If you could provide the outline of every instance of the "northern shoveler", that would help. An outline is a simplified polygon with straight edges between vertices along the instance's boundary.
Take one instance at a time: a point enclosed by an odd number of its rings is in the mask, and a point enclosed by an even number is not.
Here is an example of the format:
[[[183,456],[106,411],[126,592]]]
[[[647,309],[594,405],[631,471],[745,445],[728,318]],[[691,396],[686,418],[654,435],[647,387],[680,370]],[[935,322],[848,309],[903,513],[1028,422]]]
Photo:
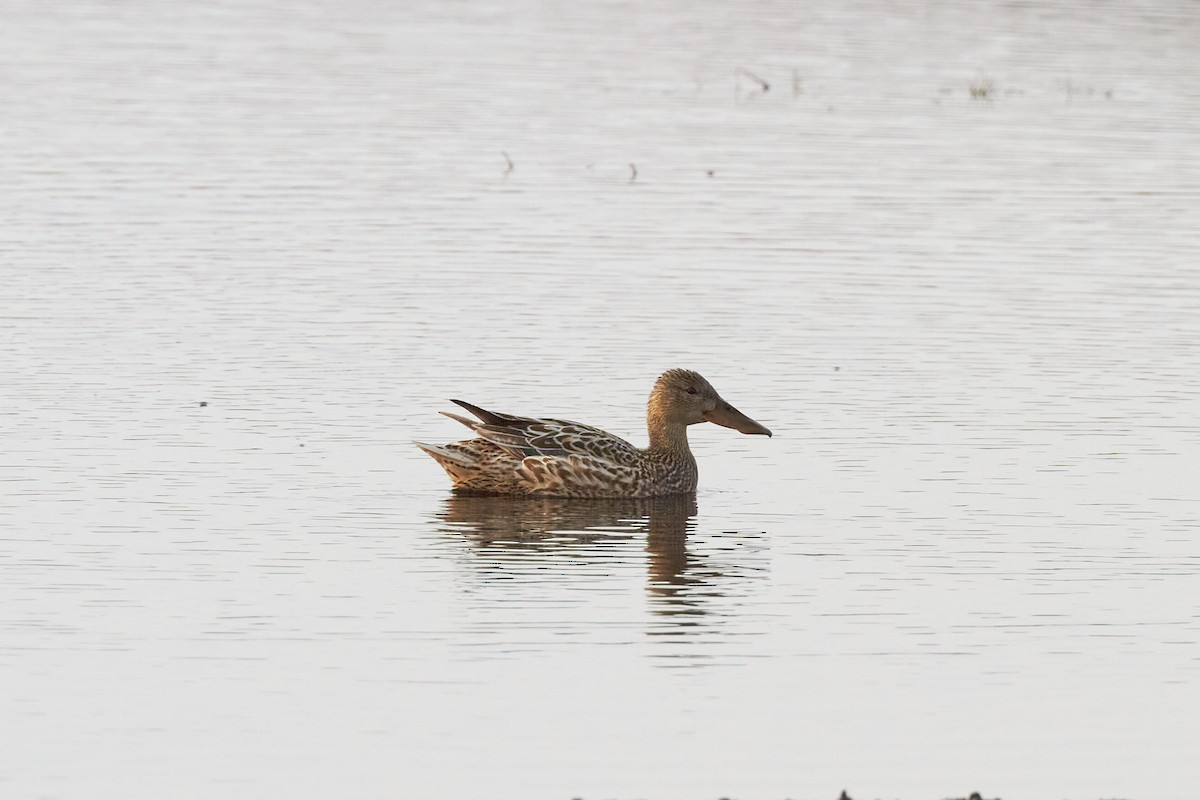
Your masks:
[[[687,438],[687,425],[710,422],[748,434],[772,435],[770,430],[734,408],[697,372],[672,368],[657,379],[648,402],[649,446],[643,450],[598,428],[558,419],[526,418],[491,412],[460,400],[451,400],[477,417],[479,422],[446,412],[442,413],[473,430],[478,437],[441,446],[415,443],[437,461],[454,481],[454,489],[470,493],[548,497],[650,497],[695,492],[699,472]]]

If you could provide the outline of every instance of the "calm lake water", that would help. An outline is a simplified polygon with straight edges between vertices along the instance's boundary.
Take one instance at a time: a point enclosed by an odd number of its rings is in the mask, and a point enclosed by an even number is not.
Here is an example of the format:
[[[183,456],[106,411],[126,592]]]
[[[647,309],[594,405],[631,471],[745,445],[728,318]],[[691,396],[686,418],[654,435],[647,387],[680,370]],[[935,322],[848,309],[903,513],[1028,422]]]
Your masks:
[[[815,798],[1030,798],[1195,798],[1200,772],[1200,14],[1196,3],[670,2],[41,2],[6,0],[0,66],[0,444],[0,795],[7,798]],[[463,430],[435,413],[456,396],[503,412],[576,418],[644,444],[644,400],[656,375],[675,365],[700,370],[732,403],[776,431],[772,440],[705,425],[691,429],[702,477],[698,497],[641,503],[453,498],[442,471],[410,441],[453,441]]]

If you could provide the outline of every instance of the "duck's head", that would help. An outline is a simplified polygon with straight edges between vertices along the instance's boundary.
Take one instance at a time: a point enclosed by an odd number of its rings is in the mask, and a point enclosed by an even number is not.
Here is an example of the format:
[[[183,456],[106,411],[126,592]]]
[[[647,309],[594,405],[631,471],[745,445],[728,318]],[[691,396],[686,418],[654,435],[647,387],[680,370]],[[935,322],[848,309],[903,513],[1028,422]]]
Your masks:
[[[708,381],[696,372],[682,369],[673,369],[664,373],[658,378],[650,397],[650,410],[652,415],[660,414],[665,422],[689,425],[705,422],[710,422],[748,434],[773,435],[770,430],[739,411],[721,397]]]

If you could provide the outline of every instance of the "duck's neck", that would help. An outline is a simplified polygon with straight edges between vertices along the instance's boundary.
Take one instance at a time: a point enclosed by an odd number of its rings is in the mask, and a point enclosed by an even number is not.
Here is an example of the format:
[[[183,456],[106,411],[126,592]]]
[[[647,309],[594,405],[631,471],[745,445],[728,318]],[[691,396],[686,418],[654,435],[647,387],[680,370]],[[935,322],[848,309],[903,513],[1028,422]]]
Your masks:
[[[687,426],[680,421],[670,419],[652,400],[648,410],[648,429],[650,445],[650,450],[676,454],[690,457],[691,453],[687,436]]]

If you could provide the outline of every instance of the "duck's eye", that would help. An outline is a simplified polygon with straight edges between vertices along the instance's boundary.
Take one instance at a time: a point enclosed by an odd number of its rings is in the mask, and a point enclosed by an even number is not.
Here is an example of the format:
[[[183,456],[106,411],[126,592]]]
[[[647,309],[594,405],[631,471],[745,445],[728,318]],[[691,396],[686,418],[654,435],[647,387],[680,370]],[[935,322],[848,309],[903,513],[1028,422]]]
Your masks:
[[[686,392],[690,395],[694,395],[697,393],[697,389],[694,387],[689,387]]]

